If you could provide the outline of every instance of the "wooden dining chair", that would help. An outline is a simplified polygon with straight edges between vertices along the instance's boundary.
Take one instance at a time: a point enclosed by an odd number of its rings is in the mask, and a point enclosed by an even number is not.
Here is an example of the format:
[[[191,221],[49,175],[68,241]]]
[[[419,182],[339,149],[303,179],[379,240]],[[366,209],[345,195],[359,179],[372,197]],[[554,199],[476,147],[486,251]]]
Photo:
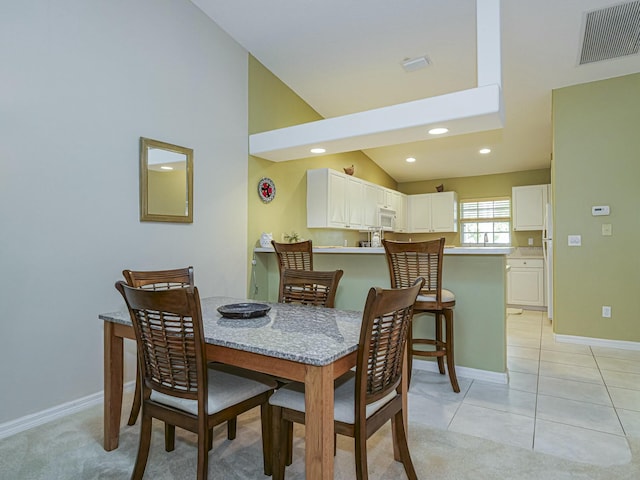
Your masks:
[[[302,270],[284,269],[281,274],[278,299],[278,303],[295,303],[333,308],[335,304],[335,299],[339,282],[343,275],[343,270],[327,271],[310,271]]]
[[[136,271],[125,269],[122,273],[128,285],[137,288],[152,290],[167,290],[177,288],[194,287],[194,270],[192,266],[182,268],[165,270],[147,271]],[[137,361],[136,368],[136,375],[134,397],[131,412],[128,421],[128,425],[134,425],[137,420],[141,404],[140,368]],[[175,428],[170,425],[165,425],[165,451],[173,451],[175,446]],[[227,439],[232,440],[236,439],[237,429],[237,418],[232,418],[227,423]],[[247,371],[238,367],[233,367],[235,374],[246,375]],[[221,364],[212,362],[208,364],[210,368],[221,368]]]
[[[277,256],[280,275],[281,275],[285,269],[308,270],[307,271],[313,270],[313,265],[312,240],[292,243],[280,243],[272,240],[271,242]]]
[[[194,270],[192,266],[187,266],[189,267],[169,270],[147,271],[136,271],[125,269],[122,273],[128,285],[137,288],[142,288],[152,290],[164,290],[176,288],[183,288],[189,286],[194,287]],[[134,396],[131,410],[127,424],[132,426],[136,423],[141,404],[141,399],[140,372],[138,363],[136,363],[136,375]]]
[[[256,373],[250,378],[235,375],[222,370],[208,368],[206,359],[200,300],[197,287],[189,287],[155,291],[131,287],[119,280],[115,287],[123,296],[129,310],[137,342],[138,355],[140,359],[142,384],[141,429],[137,458],[131,478],[135,480],[143,478],[151,442],[152,418],[160,419],[167,425],[175,425],[197,434],[197,479],[206,479],[208,472],[208,452],[213,427],[257,406],[261,407],[263,453],[265,475],[271,475],[270,409],[267,402],[276,385],[270,377]]]
[[[401,242],[382,240],[390,273],[392,289],[409,286],[418,277],[425,277],[425,284],[417,298],[415,306],[415,313],[427,313],[434,314],[435,322],[435,339],[419,338],[414,338],[412,329],[409,333],[409,367],[412,367],[413,356],[437,358],[439,373],[445,375],[444,361],[446,360],[447,370],[452,388],[458,394],[460,390],[455,370],[454,347],[454,318],[453,311],[455,304],[455,297],[454,293],[442,287],[443,256],[445,239],[441,238],[436,240],[415,242]],[[423,345],[433,346],[434,350],[424,350]],[[444,335],[443,337],[442,319],[444,318]],[[409,374],[409,382],[411,377],[411,368]]]
[[[366,440],[391,419],[392,423],[394,450],[398,451],[407,476],[411,480],[418,480],[410,455],[403,416],[404,392],[401,385],[406,342],[410,327],[414,303],[425,279],[417,279],[412,287],[397,289],[370,288],[365,305],[362,320],[355,372],[351,370],[334,381],[334,427],[335,433],[352,437],[355,441],[356,479],[366,480],[368,476]],[[273,480],[284,480],[285,465],[289,463],[287,456],[291,448],[291,438],[287,433],[292,422],[305,424],[305,409],[304,384],[295,382],[278,389],[269,400],[272,409],[273,431]]]

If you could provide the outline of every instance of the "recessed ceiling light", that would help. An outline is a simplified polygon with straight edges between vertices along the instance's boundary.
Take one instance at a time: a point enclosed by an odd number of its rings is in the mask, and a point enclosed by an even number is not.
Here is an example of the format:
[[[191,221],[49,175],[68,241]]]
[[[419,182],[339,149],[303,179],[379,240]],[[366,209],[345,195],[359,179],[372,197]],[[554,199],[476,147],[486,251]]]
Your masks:
[[[322,148],[313,148],[309,151],[312,153],[317,154],[325,153],[326,151],[326,149]]]
[[[429,134],[434,135],[438,135],[446,133],[449,131],[447,128],[441,127],[437,127],[439,128],[433,128],[428,131]]]
[[[406,157],[406,162],[409,163],[413,163],[417,160],[416,159],[412,157],[408,157],[407,159]]]
[[[482,154],[487,154],[491,152],[491,149],[487,148],[483,148],[479,150],[479,153]]]

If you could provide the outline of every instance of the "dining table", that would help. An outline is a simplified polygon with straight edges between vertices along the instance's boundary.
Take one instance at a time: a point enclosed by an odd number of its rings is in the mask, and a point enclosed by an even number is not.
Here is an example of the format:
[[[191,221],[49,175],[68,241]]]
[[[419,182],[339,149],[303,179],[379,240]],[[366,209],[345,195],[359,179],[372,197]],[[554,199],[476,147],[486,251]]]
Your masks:
[[[207,360],[236,366],[304,383],[305,387],[305,457],[306,479],[334,479],[334,380],[355,366],[359,340],[362,312],[295,304],[271,303],[228,297],[208,297],[201,300],[201,307]],[[108,451],[118,448],[122,404],[124,360],[124,339],[135,339],[129,311],[125,308],[116,312],[100,314],[99,319],[104,321],[104,448]],[[228,318],[218,311],[219,307],[246,303],[263,303],[266,314],[251,318]]]

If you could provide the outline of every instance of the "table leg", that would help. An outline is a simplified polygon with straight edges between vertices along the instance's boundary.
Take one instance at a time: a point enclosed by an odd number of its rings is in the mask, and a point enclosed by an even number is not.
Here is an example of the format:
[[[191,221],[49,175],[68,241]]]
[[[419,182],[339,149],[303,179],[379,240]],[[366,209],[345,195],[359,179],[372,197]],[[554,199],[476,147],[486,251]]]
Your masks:
[[[123,338],[114,334],[115,324],[111,322],[104,322],[104,449],[108,451],[115,450],[118,446],[121,411],[122,407],[123,385]]]
[[[306,479],[334,479],[334,396],[333,365],[321,367],[308,366],[305,375],[305,404],[306,410],[305,429]]]

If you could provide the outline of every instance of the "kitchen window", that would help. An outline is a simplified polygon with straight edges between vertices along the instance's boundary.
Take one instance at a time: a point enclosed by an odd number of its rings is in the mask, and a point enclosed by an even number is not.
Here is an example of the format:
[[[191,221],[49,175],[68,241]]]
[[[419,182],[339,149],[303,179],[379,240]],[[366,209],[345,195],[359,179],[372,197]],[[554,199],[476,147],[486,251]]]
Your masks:
[[[510,245],[511,199],[503,198],[472,200],[465,200],[460,202],[460,210],[461,244],[468,246],[501,246]]]

